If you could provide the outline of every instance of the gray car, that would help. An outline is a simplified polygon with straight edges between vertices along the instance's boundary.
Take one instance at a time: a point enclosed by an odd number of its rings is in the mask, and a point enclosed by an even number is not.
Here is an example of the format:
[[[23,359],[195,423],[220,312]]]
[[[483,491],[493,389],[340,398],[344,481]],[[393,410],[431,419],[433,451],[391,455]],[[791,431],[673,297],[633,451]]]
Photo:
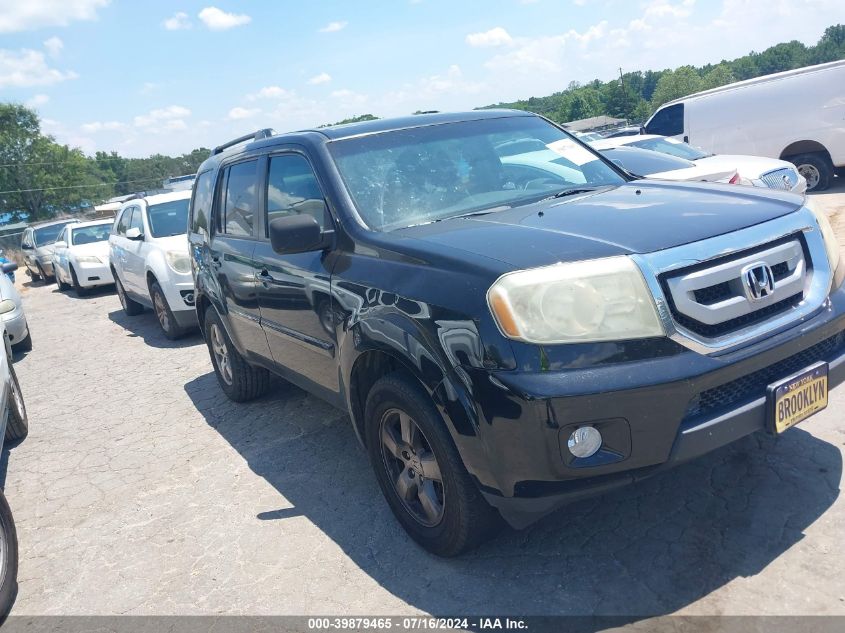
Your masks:
[[[53,246],[62,229],[68,224],[78,222],[75,218],[49,221],[30,225],[25,230],[22,237],[21,248],[24,255],[26,270],[33,280],[44,280],[45,282],[54,278],[52,260]]]

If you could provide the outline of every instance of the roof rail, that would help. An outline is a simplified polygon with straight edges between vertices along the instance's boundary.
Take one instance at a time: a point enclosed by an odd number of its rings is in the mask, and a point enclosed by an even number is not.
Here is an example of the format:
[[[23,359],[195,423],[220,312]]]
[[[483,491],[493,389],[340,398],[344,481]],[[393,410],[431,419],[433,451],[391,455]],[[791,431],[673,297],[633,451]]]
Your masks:
[[[269,128],[265,128],[249,134],[239,137],[228,142],[217,146],[212,151],[212,155],[216,155],[231,147],[247,141],[257,141],[272,136],[273,130]]]

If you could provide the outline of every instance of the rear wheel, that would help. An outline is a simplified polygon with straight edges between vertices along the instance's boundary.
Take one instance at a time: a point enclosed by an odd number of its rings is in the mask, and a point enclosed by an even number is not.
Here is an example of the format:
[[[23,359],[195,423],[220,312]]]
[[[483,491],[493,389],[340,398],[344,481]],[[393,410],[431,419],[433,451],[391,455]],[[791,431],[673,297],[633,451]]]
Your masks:
[[[117,274],[113,271],[116,289],[120,302],[126,315],[131,316],[135,316],[141,314],[143,311],[143,305],[135,301],[128,296],[127,296],[122,284]]]
[[[492,535],[502,523],[499,514],[486,503],[466,469],[446,427],[431,399],[414,380],[399,372],[378,379],[368,394],[366,405],[366,437],[369,456],[381,488],[393,513],[412,538],[432,553],[443,556],[455,556],[478,545]]]
[[[796,165],[797,171],[807,180],[807,191],[821,191],[826,189],[830,186],[830,182],[833,175],[833,167],[829,159],[824,154],[816,153],[808,153],[789,157],[790,162]]]
[[[25,438],[28,433],[28,418],[18,379],[10,360],[10,375],[9,412],[5,434],[5,441],[19,441]]]
[[[18,547],[16,531],[11,511],[3,493],[0,491],[0,622],[9,614],[17,592]]]
[[[207,308],[205,316],[205,328],[207,343],[215,373],[222,389],[231,400],[238,402],[248,401],[261,396],[269,389],[269,373],[266,369],[249,364],[237,350],[232,343],[217,312],[212,308]]]
[[[161,328],[166,337],[171,340],[175,340],[184,335],[185,331],[177,323],[161,288],[157,281],[153,281],[150,285],[150,291],[155,313]]]

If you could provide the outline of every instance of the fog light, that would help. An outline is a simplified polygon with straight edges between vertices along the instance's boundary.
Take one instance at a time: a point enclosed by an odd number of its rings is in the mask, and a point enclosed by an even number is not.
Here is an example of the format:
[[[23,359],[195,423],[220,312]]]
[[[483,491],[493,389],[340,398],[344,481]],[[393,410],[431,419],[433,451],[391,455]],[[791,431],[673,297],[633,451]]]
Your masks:
[[[598,451],[602,444],[602,438],[601,434],[596,428],[587,426],[577,428],[570,436],[567,443],[569,450],[575,457],[582,458],[586,458],[592,456]]]

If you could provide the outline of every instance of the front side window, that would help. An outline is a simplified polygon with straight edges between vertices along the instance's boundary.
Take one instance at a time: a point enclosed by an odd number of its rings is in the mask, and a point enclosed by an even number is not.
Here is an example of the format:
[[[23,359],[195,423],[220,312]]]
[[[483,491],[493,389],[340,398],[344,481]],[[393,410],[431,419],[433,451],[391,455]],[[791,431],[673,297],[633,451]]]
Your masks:
[[[487,212],[531,203],[568,189],[622,185],[626,180],[608,162],[555,126],[538,117],[514,116],[427,126],[386,132],[331,142],[329,148],[361,218],[373,230],[386,231],[478,212]]]
[[[698,160],[706,157],[712,155],[690,145],[672,138],[650,138],[629,143],[629,145],[641,148],[655,151],[692,161]]]
[[[208,235],[209,221],[213,196],[213,171],[206,171],[197,177],[191,202],[191,228],[192,232]]]
[[[149,205],[147,211],[148,221],[152,237],[158,238],[186,234],[189,203],[188,198],[178,200]]]
[[[59,242],[63,242],[68,243],[67,228],[65,226],[59,235],[56,241]]]
[[[222,228],[226,235],[249,237],[253,235],[253,226],[257,201],[257,161],[253,160],[234,164],[226,169],[225,192],[223,203]]]
[[[143,235],[144,231],[143,220],[143,215],[140,207],[133,207],[133,212],[130,218],[128,229],[137,228]]]
[[[684,130],[684,107],[683,103],[679,103],[664,108],[658,111],[647,123],[645,127],[645,133],[666,136],[675,136],[683,134]]]
[[[70,231],[70,245],[82,245],[108,240],[110,224],[102,224],[100,225],[93,225],[75,228]],[[68,241],[65,237],[66,243]]]
[[[127,229],[128,229],[133,209],[133,207],[127,207],[122,211],[114,230],[117,235],[125,235]]]
[[[35,247],[42,246],[54,243],[62,230],[70,222],[65,222],[34,229]]]
[[[309,163],[303,156],[295,154],[270,157],[267,190],[267,219],[265,230],[273,219],[290,215],[304,214],[311,215],[323,229],[328,223],[326,206],[322,192],[314,172]]]

